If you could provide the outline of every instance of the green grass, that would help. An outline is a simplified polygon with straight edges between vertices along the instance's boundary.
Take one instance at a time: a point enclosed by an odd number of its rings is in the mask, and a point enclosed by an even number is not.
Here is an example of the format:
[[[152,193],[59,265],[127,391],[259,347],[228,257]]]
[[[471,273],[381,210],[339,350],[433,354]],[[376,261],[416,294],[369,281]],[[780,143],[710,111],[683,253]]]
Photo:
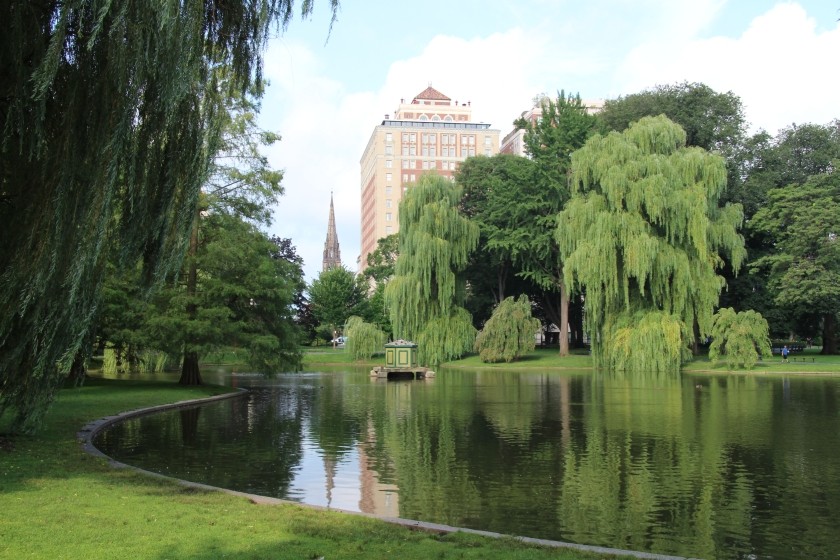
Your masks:
[[[183,388],[173,383],[90,379],[83,388],[63,390],[50,410],[41,431],[33,437],[14,436],[0,440],[0,558],[71,559],[215,559],[219,558],[274,559],[429,559],[566,559],[605,558],[572,550],[535,547],[508,538],[499,540],[460,533],[441,535],[407,529],[368,518],[293,505],[261,505],[221,492],[196,490],[128,470],[110,468],[106,461],[84,453],[75,438],[76,431],[89,421],[121,411],[217,394],[228,390],[220,387]],[[8,427],[8,417],[0,418],[0,434]]]
[[[683,371],[689,373],[747,373],[770,374],[812,374],[816,375],[833,374],[840,374],[840,355],[820,355],[820,348],[809,348],[790,356],[787,363],[783,362],[781,357],[777,355],[759,362],[750,370],[736,369],[731,371],[724,362],[711,363],[707,356],[698,356],[691,362],[683,367]]]

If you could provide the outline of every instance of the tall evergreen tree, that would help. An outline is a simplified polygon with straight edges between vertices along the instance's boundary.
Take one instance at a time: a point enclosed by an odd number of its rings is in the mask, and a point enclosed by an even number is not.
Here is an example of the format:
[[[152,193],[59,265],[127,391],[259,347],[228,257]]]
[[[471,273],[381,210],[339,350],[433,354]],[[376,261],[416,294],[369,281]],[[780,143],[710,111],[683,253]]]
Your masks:
[[[738,268],[745,256],[743,239],[737,232],[743,215],[739,205],[717,206],[726,184],[726,169],[724,159],[699,148],[685,148],[685,131],[666,117],[645,117],[624,132],[593,136],[572,158],[572,198],[558,217],[557,239],[565,260],[566,281],[576,289],[586,289],[586,319],[593,346],[593,357],[598,365],[613,369],[674,371],[685,358],[695,320],[702,336],[708,333],[724,280],[716,272],[725,256]]]
[[[399,255],[396,262],[395,275],[385,288],[385,298],[391,317],[395,337],[412,340],[418,344],[418,358],[423,363],[434,366],[462,355],[472,349],[476,333],[471,318],[463,305],[465,297],[465,282],[461,273],[468,263],[470,252],[475,249],[480,235],[477,226],[459,214],[458,207],[461,196],[460,189],[442,177],[426,173],[413,187],[409,188],[400,204]]]
[[[43,2],[2,2],[0,11],[5,30],[0,39],[0,199],[0,258],[4,264],[0,285],[0,414],[14,407],[13,431],[33,431],[86,337],[97,304],[109,238],[115,238],[125,264],[143,257],[147,285],[177,270],[189,237],[199,190],[206,180],[211,157],[218,148],[225,99],[234,91],[246,91],[261,79],[261,53],[273,24],[284,28],[292,16],[293,0],[220,1],[216,0],[164,0],[151,7],[146,1],[50,0]],[[228,69],[223,82],[215,71],[220,66]],[[302,4],[304,15],[312,11],[311,0]],[[335,14],[338,0],[330,0]]]

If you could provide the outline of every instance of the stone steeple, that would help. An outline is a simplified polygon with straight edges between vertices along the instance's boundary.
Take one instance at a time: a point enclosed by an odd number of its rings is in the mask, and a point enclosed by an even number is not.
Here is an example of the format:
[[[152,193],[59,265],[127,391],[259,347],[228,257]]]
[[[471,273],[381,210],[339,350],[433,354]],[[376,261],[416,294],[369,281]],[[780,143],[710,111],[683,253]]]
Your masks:
[[[336,231],[333,200],[332,192],[331,194],[328,227],[327,235],[323,255],[323,266],[322,270],[325,271],[332,268],[341,266],[341,261],[339,244]]]

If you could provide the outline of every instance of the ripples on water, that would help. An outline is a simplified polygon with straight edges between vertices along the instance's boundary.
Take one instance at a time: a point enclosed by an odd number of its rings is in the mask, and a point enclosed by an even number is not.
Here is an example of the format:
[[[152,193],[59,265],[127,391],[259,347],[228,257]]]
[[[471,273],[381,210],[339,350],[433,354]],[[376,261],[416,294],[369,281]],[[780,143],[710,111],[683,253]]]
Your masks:
[[[231,384],[252,387],[250,395],[210,405],[140,418],[109,429],[95,442],[104,452],[122,461],[165,474],[227,488],[323,506],[573,542],[706,558],[837,558],[840,554],[835,525],[840,505],[840,417],[837,409],[838,379],[765,379],[746,377],[627,379],[584,373],[575,374],[441,371],[435,380],[404,382],[373,380],[363,371],[287,375],[269,381],[255,376],[230,376]]]

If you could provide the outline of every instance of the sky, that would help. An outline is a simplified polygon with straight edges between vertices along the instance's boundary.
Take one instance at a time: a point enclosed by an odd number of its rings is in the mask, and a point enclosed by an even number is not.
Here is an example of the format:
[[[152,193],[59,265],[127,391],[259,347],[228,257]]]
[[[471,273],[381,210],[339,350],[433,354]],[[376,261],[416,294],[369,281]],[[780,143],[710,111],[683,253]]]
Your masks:
[[[306,281],[311,282],[320,272],[329,215],[330,196],[334,197],[336,225],[343,265],[356,272],[360,246],[360,159],[375,126],[396,109],[401,99],[410,100],[430,85],[452,99],[471,103],[474,121],[489,123],[504,136],[537,94],[578,93],[584,100],[613,99],[663,85],[700,82],[721,93],[731,92],[741,98],[750,132],[765,130],[772,134],[793,124],[826,124],[840,117],[840,74],[837,63],[840,52],[840,0],[587,0],[425,0],[421,2],[373,2],[369,0],[344,0],[331,30],[328,0],[314,0],[314,13],[304,20],[297,16],[284,31],[272,38],[264,55],[264,74],[269,83],[262,103],[260,126],[280,134],[283,140],[265,150],[272,167],[283,170],[285,193],[274,210],[269,233],[291,239],[303,261]]]

